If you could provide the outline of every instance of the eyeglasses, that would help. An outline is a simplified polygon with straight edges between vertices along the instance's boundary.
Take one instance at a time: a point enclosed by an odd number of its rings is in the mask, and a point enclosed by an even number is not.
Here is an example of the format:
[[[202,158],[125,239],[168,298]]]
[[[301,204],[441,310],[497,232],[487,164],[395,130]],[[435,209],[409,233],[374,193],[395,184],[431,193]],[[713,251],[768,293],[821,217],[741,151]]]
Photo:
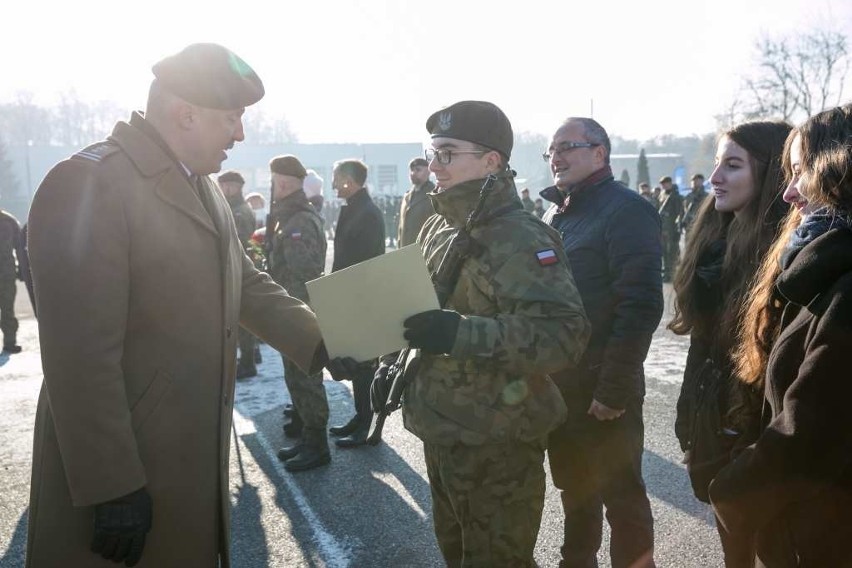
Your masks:
[[[434,159],[437,159],[438,163],[444,165],[450,164],[454,155],[467,154],[484,154],[488,152],[488,150],[452,150],[447,148],[435,149],[431,148],[425,150],[424,154],[426,159],[430,162]]]
[[[556,148],[550,149],[550,151],[542,154],[542,158],[545,162],[549,162],[554,156],[557,156],[574,149],[581,148],[590,148],[598,146],[600,145],[598,144],[583,142],[568,142],[561,144]]]

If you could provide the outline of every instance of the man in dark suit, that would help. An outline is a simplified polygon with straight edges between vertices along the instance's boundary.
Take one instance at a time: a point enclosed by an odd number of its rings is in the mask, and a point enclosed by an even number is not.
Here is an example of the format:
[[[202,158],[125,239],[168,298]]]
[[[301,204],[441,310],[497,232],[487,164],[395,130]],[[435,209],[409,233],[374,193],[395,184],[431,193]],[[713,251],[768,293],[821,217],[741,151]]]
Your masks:
[[[332,184],[339,197],[347,201],[341,208],[334,237],[334,256],[332,272],[338,271],[385,253],[385,228],[382,213],[372,200],[365,185],[368,171],[367,166],[359,160],[347,159],[335,163]],[[335,443],[341,447],[355,447],[365,443],[372,415],[369,392],[375,367],[371,362],[362,365],[352,376],[356,415],[345,425],[330,428],[330,433],[338,438]]]

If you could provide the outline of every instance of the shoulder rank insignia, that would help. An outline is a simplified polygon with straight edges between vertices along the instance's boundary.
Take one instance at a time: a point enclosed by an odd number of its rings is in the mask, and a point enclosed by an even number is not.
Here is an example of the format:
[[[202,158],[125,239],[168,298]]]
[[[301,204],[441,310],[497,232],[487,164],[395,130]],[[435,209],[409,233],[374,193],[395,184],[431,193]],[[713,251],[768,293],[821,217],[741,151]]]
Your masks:
[[[293,232],[292,234],[291,232],[290,238],[293,240],[301,240],[302,234],[301,232]]]
[[[100,162],[108,156],[120,150],[120,147],[114,142],[110,140],[105,140],[91,145],[79,151],[71,157],[75,158],[89,160],[95,162]]]
[[[558,261],[558,257],[553,249],[544,249],[535,253],[538,261],[541,266],[546,266],[556,264]]]

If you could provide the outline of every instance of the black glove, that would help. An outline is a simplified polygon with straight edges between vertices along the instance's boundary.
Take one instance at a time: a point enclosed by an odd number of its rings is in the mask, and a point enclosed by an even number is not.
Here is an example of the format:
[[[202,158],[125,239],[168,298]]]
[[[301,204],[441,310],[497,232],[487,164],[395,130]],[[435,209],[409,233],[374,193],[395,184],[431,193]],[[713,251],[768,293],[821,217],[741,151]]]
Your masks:
[[[145,542],[146,534],[152,527],[152,499],[144,487],[123,497],[96,505],[94,513],[94,533],[91,545],[91,551],[117,563],[123,561],[127,567],[135,566],[141,558]]]
[[[403,323],[405,328],[404,337],[412,348],[418,348],[425,352],[433,354],[445,354],[451,352],[457,333],[461,317],[459,313],[451,310],[429,310],[409,317]]]
[[[350,357],[337,357],[329,360],[326,366],[334,381],[351,380],[359,374],[359,370],[363,369],[363,363],[359,363],[354,359]]]
[[[388,378],[388,372],[391,366],[381,362],[375,373],[371,385],[370,394],[371,406],[374,413],[384,409],[392,385]]]

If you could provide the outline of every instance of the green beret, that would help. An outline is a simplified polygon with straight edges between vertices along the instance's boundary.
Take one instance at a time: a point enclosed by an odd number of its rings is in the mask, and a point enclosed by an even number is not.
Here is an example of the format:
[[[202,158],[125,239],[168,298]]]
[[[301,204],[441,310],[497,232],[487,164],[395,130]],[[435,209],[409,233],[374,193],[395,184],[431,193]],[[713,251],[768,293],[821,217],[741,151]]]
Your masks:
[[[669,176],[663,176],[665,177],[661,177],[658,183],[670,183],[672,182],[672,178]]]
[[[500,152],[506,159],[510,158],[513,145],[513,133],[511,125],[505,114],[493,103],[482,101],[461,101],[434,113],[427,119],[426,128],[432,138],[445,137],[472,142]]]
[[[229,170],[219,175],[217,179],[219,183],[234,182],[238,183],[243,186],[245,183],[244,177],[236,170]]]
[[[307,171],[299,160],[294,155],[284,155],[273,158],[270,162],[270,172],[282,175],[287,175],[302,179],[307,176]]]
[[[249,106],[259,101],[264,95],[264,87],[259,77],[249,65],[234,53],[221,45],[210,43],[196,43],[188,46],[178,53],[165,58],[154,65],[152,71],[162,86],[168,91],[188,102],[202,107],[223,110],[233,110]]]

